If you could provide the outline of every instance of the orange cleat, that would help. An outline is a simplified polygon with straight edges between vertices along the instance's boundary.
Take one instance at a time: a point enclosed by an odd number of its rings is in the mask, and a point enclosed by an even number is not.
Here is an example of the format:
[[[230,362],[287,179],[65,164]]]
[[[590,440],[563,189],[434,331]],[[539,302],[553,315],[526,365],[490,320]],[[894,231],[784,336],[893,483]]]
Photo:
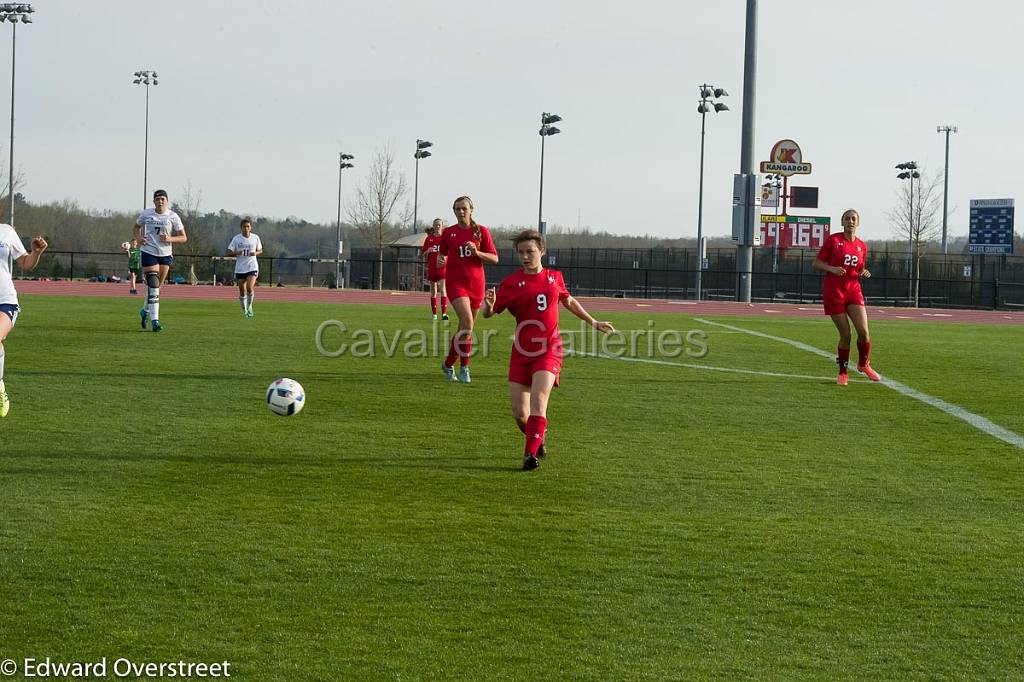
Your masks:
[[[880,381],[880,375],[867,364],[863,365],[858,365],[857,371],[867,376],[870,380],[875,382]]]
[[[841,386],[846,386],[848,383],[848,372],[840,372],[837,377],[836,383]]]

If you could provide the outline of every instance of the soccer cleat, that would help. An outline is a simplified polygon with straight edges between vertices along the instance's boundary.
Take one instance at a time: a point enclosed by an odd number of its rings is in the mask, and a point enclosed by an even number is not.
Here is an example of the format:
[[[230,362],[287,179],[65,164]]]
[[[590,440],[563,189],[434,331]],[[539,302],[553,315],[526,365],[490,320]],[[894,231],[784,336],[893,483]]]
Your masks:
[[[10,404],[9,396],[7,395],[4,382],[0,379],[0,418],[6,417],[9,412]]]
[[[447,313],[446,313],[442,315],[442,320],[444,321],[448,321],[449,319],[449,317]]]
[[[148,317],[148,313],[144,306],[144,308],[140,309],[141,326],[142,330],[147,328]]]
[[[868,377],[871,381],[875,382],[880,381],[880,375],[876,371],[871,368],[869,364],[863,365],[858,365],[857,370]]]
[[[448,381],[458,381],[455,375],[454,368],[452,367],[448,367],[446,364],[442,363],[441,367]]]
[[[546,458],[546,451],[545,447],[543,443],[541,443],[537,451],[537,457],[542,460]]]
[[[432,320],[435,321],[439,320],[438,319],[437,313],[432,315]]]
[[[129,294],[131,295],[135,295],[138,293],[137,289],[133,289],[135,288],[129,290]]]
[[[844,386],[848,385],[848,372],[840,372],[837,377],[836,381],[837,385]]]
[[[525,454],[523,459],[523,463],[522,467],[524,471],[528,471],[536,469],[541,465],[536,455],[529,454]]]
[[[469,367],[468,365],[463,365],[460,369],[458,381],[462,383],[471,383],[471,379]]]
[[[158,332],[162,331],[162,326],[159,321],[159,320],[154,319],[152,322],[152,331],[154,332]]]

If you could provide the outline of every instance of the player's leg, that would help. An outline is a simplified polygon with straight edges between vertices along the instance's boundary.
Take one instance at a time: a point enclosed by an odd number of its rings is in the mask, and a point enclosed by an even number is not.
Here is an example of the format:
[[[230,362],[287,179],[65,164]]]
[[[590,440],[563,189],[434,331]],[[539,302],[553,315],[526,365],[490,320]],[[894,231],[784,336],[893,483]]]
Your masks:
[[[136,281],[136,273],[135,269],[129,269],[130,288],[129,293],[132,294],[137,294]]]
[[[246,297],[247,299],[246,284],[246,279],[236,276],[236,283],[238,287],[238,293],[239,303],[244,316],[248,316],[247,312]]]
[[[438,281],[430,280],[430,305],[432,313],[432,319],[436,321],[438,310],[438,295],[439,285]]]
[[[868,320],[865,306],[856,304],[847,305],[847,313],[857,333],[857,339],[858,357],[857,370],[873,381],[879,381],[881,377],[869,364],[869,360],[871,345],[868,329]]]
[[[5,349],[3,343],[13,327],[14,323],[13,311],[9,312],[9,309],[13,306],[5,306],[0,312],[0,418],[6,417],[10,408],[10,403],[4,381],[5,357]]]
[[[147,287],[147,292],[146,301],[140,311],[141,325],[143,329],[147,328],[147,324],[153,313],[153,304],[159,302],[159,290],[160,282],[159,265],[153,264],[142,267],[142,275]]]
[[[837,349],[837,362],[839,369],[839,373],[837,379],[837,383],[841,385],[846,385],[848,378],[848,364],[850,352],[851,336],[850,322],[846,312],[831,314],[830,316],[839,334],[839,341]]]
[[[532,469],[537,467],[541,449],[543,446],[547,425],[546,411],[551,391],[557,381],[557,375],[551,371],[541,370],[533,373],[530,394],[529,416],[527,420],[526,435],[526,447],[524,455],[524,469]]]
[[[473,310],[469,296],[460,296],[452,301],[452,306],[455,310],[458,320],[457,330],[453,335],[445,366],[449,368],[454,366],[456,359],[460,360],[463,366],[468,365],[468,353],[471,348],[471,337],[474,324],[476,311]]]
[[[445,280],[441,279],[438,283],[439,284],[440,300],[442,319],[446,321],[449,319],[447,312],[448,307],[448,303]]]
[[[253,305],[255,293],[254,294],[255,285],[258,275],[258,274],[247,276],[246,281],[246,303],[249,318],[254,316]]]
[[[525,435],[526,433],[527,423],[530,413],[530,397],[531,387],[515,381],[509,380],[509,392],[512,414],[520,431]]]
[[[151,323],[151,327],[154,332],[158,332],[162,330],[162,326],[160,322],[160,288],[167,278],[169,273],[170,268],[169,264],[159,263],[155,272],[147,275],[147,282],[149,294],[149,302]]]

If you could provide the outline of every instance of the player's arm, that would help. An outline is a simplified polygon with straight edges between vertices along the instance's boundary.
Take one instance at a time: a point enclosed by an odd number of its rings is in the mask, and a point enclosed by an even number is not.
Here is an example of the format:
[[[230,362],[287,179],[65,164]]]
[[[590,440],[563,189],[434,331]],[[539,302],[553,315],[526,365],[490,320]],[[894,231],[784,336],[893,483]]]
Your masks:
[[[562,298],[563,305],[572,313],[590,326],[605,333],[614,332],[614,327],[610,321],[598,321],[589,314],[580,302],[570,295]]]
[[[815,258],[812,265],[812,269],[841,276],[846,274],[845,269],[840,266],[830,266],[819,258]]]
[[[252,255],[255,257],[257,257],[263,254],[263,248],[261,240],[257,240],[257,247]]]
[[[144,241],[143,232],[143,228],[141,224],[135,223],[133,226],[133,238],[141,245]]]
[[[176,218],[171,228],[171,235],[162,234],[160,238],[162,243],[183,243],[187,242],[187,237],[184,226],[180,219],[181,218]]]
[[[494,310],[497,300],[497,296],[496,289],[492,287],[486,290],[482,306],[482,314],[484,318],[489,318],[496,314]]]
[[[37,236],[32,239],[32,251],[19,257],[16,262],[23,271],[33,270],[38,263],[43,252],[48,248],[48,244],[43,237]]]
[[[468,245],[472,248],[474,254],[484,263],[497,264],[499,260],[493,240],[489,232],[483,232],[481,236],[481,243],[479,246],[472,242]]]

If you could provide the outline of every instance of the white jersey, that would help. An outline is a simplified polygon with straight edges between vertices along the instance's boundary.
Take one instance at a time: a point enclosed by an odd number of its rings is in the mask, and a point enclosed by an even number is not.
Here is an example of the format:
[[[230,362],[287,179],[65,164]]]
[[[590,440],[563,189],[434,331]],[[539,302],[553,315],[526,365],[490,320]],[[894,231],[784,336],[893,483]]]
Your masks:
[[[0,224],[0,304],[18,305],[18,300],[12,277],[14,261],[27,253],[21,240],[11,226],[6,224]]]
[[[179,216],[172,209],[162,214],[156,212],[155,208],[150,208],[143,211],[136,220],[136,224],[141,226],[143,243],[140,251],[154,256],[163,257],[172,255],[172,244],[160,242],[160,235],[176,236],[184,233],[184,226]]]
[[[235,266],[235,274],[258,271],[258,262],[255,253],[262,250],[262,244],[259,236],[251,232],[248,238],[244,237],[241,233],[235,235],[228,246],[228,250],[238,254]]]

